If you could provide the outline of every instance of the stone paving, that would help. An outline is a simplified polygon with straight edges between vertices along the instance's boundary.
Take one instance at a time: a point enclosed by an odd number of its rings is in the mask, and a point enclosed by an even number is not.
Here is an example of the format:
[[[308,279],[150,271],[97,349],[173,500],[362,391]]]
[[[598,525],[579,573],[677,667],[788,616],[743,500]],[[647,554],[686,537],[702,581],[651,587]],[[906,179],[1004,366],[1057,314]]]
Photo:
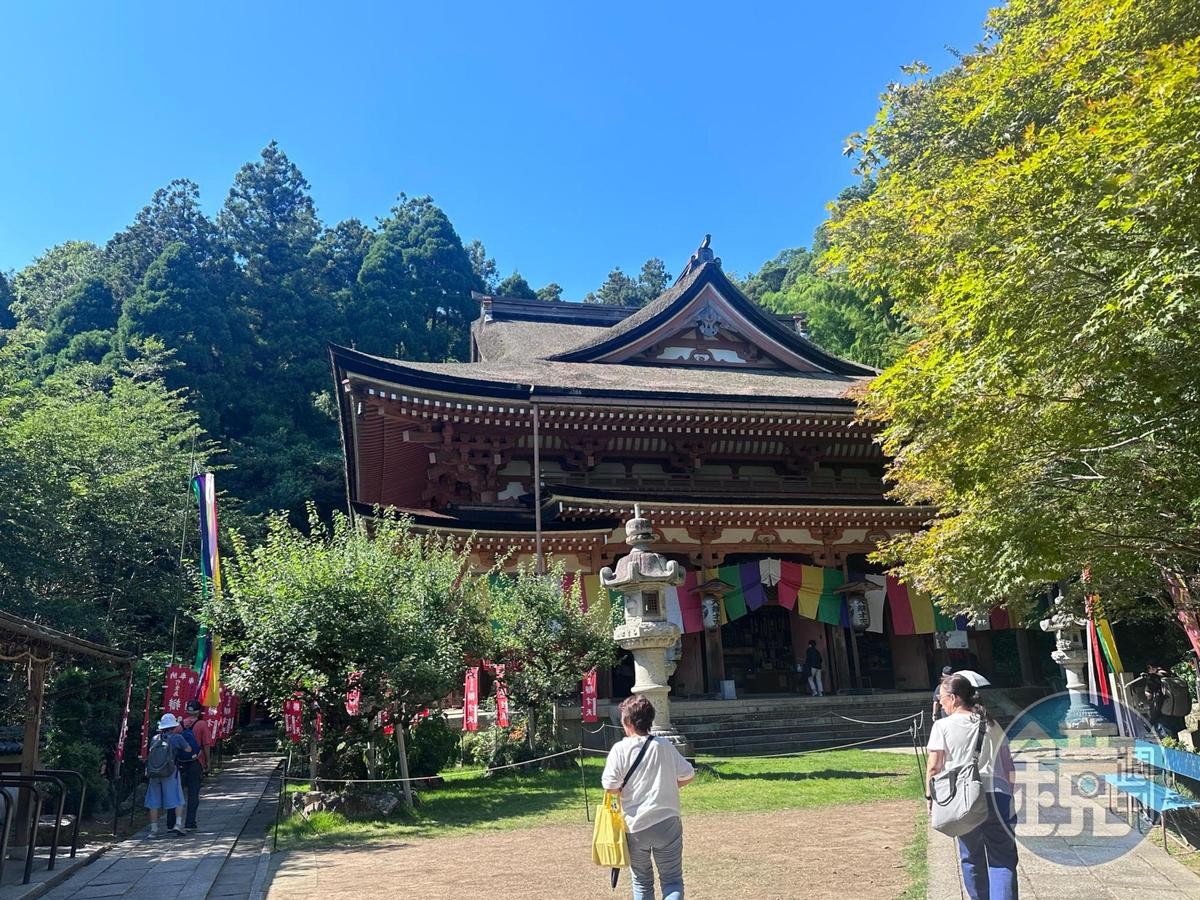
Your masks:
[[[254,878],[254,868],[231,856],[242,832],[252,818],[261,818],[260,800],[264,799],[280,760],[273,756],[252,756],[232,760],[221,775],[205,784],[198,816],[199,831],[181,838],[172,834],[149,840],[146,828],[41,896],[50,900],[90,900],[94,898],[128,898],[132,900],[162,900],[165,896],[183,900],[202,900],[210,895],[228,861],[234,867],[223,881],[222,897],[250,897]],[[260,839],[253,850],[253,861],[257,864]],[[274,796],[265,798],[273,804]]]
[[[1141,900],[1171,900],[1200,897],[1200,877],[1147,839],[1139,840],[1136,831],[1124,839],[1091,835],[1031,837],[1020,824],[1016,830],[1020,839],[1018,871],[1019,895],[1026,900],[1090,900],[1094,898],[1137,898]],[[930,829],[928,851],[930,900],[959,900],[966,897],[962,885],[956,841]],[[1118,830],[1125,820],[1108,812],[1103,806],[1078,797],[1077,803],[1088,803],[1104,817],[1105,824]],[[1122,855],[1112,858],[1112,844],[1115,839],[1127,844]]]

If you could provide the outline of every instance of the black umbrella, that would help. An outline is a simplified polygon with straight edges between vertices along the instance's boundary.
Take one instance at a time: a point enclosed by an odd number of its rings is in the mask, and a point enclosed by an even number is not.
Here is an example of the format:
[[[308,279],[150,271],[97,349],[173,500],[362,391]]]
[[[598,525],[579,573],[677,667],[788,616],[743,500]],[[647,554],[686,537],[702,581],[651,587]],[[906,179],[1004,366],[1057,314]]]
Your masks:
[[[611,888],[615,891],[619,878],[620,872],[619,868],[611,868],[610,880],[611,882]]]

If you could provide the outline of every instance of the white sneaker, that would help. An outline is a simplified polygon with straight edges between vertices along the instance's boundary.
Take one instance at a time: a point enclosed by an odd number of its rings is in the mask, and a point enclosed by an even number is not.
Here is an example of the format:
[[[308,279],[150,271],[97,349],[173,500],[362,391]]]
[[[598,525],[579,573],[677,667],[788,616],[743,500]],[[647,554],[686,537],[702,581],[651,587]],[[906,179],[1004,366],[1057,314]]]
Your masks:
[[[180,836],[185,836],[186,834],[185,830],[180,826],[177,825],[167,830],[175,833]]]

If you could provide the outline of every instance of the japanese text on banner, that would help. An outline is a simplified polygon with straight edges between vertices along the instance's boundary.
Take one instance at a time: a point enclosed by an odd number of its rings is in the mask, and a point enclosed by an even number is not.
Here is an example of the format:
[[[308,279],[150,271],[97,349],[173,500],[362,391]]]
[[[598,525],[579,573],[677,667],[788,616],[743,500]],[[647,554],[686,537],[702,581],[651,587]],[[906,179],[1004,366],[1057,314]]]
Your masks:
[[[583,723],[595,723],[599,721],[597,710],[597,671],[593,669],[585,674],[583,681],[581,719]]]
[[[464,731],[478,731],[479,667],[472,667],[467,669],[464,686],[463,727]]]

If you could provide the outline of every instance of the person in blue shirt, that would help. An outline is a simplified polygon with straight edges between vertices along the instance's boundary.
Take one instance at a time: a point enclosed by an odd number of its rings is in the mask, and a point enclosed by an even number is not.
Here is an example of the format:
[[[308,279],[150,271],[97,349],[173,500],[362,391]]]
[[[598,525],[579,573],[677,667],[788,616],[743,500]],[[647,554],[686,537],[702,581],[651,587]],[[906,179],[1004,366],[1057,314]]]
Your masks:
[[[202,718],[203,708],[196,699],[187,701],[186,713],[181,723],[180,735],[187,744],[187,751],[178,753],[177,760],[182,791],[185,795],[186,807],[184,830],[188,832],[195,831],[197,827],[196,819],[202,776],[201,751],[201,743],[194,730],[196,725]],[[174,828],[176,821],[176,810],[170,809],[167,816],[169,828]]]
[[[150,823],[149,837],[153,838],[158,836],[158,822],[160,810],[165,809],[179,817],[174,825],[168,823],[168,829],[180,835],[185,834],[179,823],[183,814],[183,800],[177,764],[180,755],[189,753],[189,745],[180,733],[181,725],[173,714],[165,713],[159,721],[157,733],[150,743],[147,761],[147,773],[149,782],[143,806],[149,811]],[[169,756],[166,762],[170,769],[164,775],[153,768],[162,756],[164,747]]]

